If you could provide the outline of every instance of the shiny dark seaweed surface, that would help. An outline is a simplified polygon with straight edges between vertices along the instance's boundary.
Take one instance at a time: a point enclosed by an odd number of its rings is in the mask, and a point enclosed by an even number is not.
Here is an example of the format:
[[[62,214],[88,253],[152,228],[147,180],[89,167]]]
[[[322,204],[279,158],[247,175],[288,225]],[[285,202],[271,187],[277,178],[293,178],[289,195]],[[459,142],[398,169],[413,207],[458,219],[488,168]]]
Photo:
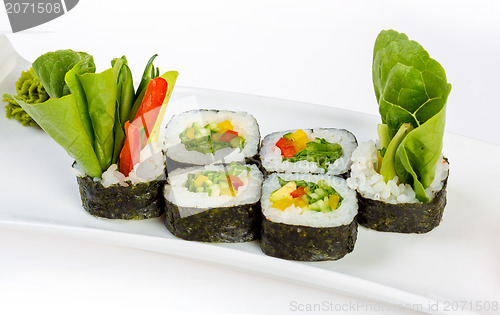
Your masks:
[[[304,261],[315,261],[336,260],[342,258],[353,250],[357,236],[357,222],[355,218],[350,224],[336,227],[314,227],[299,225],[293,225],[273,222],[264,218],[262,224],[260,245],[263,252],[267,255],[289,260]]]
[[[248,204],[231,207],[210,208],[199,213],[197,208],[180,207],[166,199],[165,204],[165,225],[172,234],[180,238],[191,241],[214,242],[233,243],[251,241],[258,238],[260,223],[260,203]]]
[[[113,219],[137,220],[158,217],[163,214],[163,187],[166,181],[162,178],[144,183],[140,183],[124,187],[116,184],[106,188],[100,183],[87,176],[85,177],[77,177],[83,208],[88,212],[94,216]]]
[[[359,210],[357,218],[359,224],[368,228],[380,231],[388,232],[407,233],[425,233],[430,231],[439,225],[442,218],[446,202],[446,194],[447,178],[442,189],[435,195],[434,199],[427,203],[413,203],[391,204],[376,200],[364,198],[357,192]]]

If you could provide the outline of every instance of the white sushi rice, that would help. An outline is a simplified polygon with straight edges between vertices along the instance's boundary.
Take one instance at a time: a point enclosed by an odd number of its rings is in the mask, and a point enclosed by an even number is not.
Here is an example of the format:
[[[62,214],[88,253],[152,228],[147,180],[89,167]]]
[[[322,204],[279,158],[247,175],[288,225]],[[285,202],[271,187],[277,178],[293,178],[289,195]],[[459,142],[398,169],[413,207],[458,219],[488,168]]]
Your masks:
[[[175,161],[200,165],[215,163],[228,163],[234,161],[242,162],[247,157],[251,157],[257,154],[260,140],[260,134],[257,122],[254,117],[245,112],[235,112],[223,110],[196,110],[185,112],[174,116],[167,125],[164,134],[162,145],[163,150],[165,150],[168,157]],[[182,143],[179,136],[186,128],[191,127],[194,122],[198,123],[204,126],[210,123],[219,123],[229,119],[238,135],[245,139],[244,147],[242,151],[238,148],[226,148],[218,150],[213,153],[202,153],[194,150],[188,151]]]
[[[188,178],[188,174],[196,174],[200,172],[208,170],[217,171],[223,171],[227,172],[229,166],[219,165],[206,165],[181,169],[177,169],[169,173],[167,181],[164,191],[165,198],[172,203],[181,207],[191,207],[196,209],[190,212],[181,212],[181,217],[198,213],[205,211],[211,208],[220,207],[228,207],[249,204],[253,204],[259,201],[261,194],[261,187],[263,179],[263,175],[255,165],[246,165],[251,171],[244,170],[238,177],[243,181],[244,185],[239,187],[235,196],[219,195],[221,196],[210,196],[205,192],[190,192],[185,185]]]
[[[263,166],[268,172],[286,172],[309,173],[324,174],[325,170],[319,166],[316,162],[305,161],[305,160],[296,162],[284,161],[280,149],[274,144],[285,134],[296,130],[288,130],[290,131],[278,132],[267,135],[263,140],[261,151],[261,158]],[[317,128],[313,129],[303,129],[308,136],[310,142],[316,138],[323,138],[331,143],[338,143],[342,148],[342,156],[333,163],[328,165],[326,174],[333,175],[337,175],[342,174],[348,171],[351,165],[351,155],[357,146],[357,142],[355,136],[347,130],[331,128]]]
[[[361,143],[354,152],[352,156],[353,165],[352,163],[350,178],[346,179],[349,187],[358,191],[363,197],[384,202],[393,204],[402,203],[420,203],[416,196],[414,191],[410,184],[398,184],[398,176],[393,179],[385,183],[382,175],[375,171],[378,165],[377,157],[378,143],[371,141]],[[449,170],[449,164],[441,157],[437,162],[434,179],[430,186],[426,189],[426,193],[432,200],[437,192],[441,190]]]
[[[156,143],[151,143],[141,150],[140,155],[140,162],[135,165],[127,177],[122,173],[117,170],[118,168],[117,164],[112,164],[106,171],[102,173],[102,178],[94,178],[94,181],[100,181],[105,188],[118,184],[125,187],[130,185],[134,185],[138,183],[147,182],[157,179],[164,174],[165,164],[165,157],[159,147]],[[85,177],[86,175],[76,162],[73,168],[72,168],[76,176]]]
[[[315,227],[335,227],[350,224],[356,216],[358,208],[356,195],[355,191],[349,188],[345,180],[339,177],[326,175],[300,174],[290,173],[273,173],[263,182],[261,203],[264,216],[272,222]],[[292,205],[283,211],[273,207],[269,198],[272,192],[280,188],[278,177],[286,181],[295,180],[302,180],[316,183],[321,180],[324,180],[340,194],[344,198],[339,207],[331,212],[302,211],[302,209]]]

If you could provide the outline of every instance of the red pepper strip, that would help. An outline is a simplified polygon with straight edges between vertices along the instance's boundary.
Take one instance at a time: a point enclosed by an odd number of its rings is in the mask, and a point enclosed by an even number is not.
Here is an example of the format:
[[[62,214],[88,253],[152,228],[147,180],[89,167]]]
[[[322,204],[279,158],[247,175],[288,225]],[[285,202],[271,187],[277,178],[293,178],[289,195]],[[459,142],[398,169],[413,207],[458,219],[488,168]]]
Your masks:
[[[120,161],[119,170],[126,176],[128,176],[134,165],[140,162],[140,151],[146,143],[151,131],[155,124],[159,113],[167,92],[168,84],[166,80],[160,77],[157,77],[149,82],[146,92],[140,106],[132,123],[126,121],[124,129],[125,127],[126,138],[120,156]],[[144,130],[146,139],[142,139],[141,132],[142,127]]]
[[[158,116],[161,109],[161,106],[153,109],[145,113],[140,117],[133,121],[134,126],[135,125],[139,125],[135,122],[137,122],[141,125],[144,125],[145,130],[146,134],[146,139],[148,139],[151,131],[154,127]],[[142,147],[140,148],[143,148],[147,142],[148,141],[144,141]]]
[[[226,130],[225,133],[228,133],[233,134],[237,136],[238,136],[238,132],[233,130]]]
[[[237,133],[235,134],[227,131],[221,135],[219,139],[219,141],[224,141],[229,142],[234,138],[238,137]]]
[[[306,188],[302,186],[298,186],[296,190],[292,191],[291,194],[292,198],[298,198],[306,194],[305,189]]]
[[[167,81],[161,77],[157,77],[149,82],[148,86],[143,99],[134,119],[134,121],[140,117],[142,121],[143,126],[146,127],[146,137],[148,137],[156,121],[159,111],[159,109],[156,113],[156,115],[145,115],[149,112],[157,108],[160,108],[162,105],[166,95],[168,87]],[[152,126],[149,129],[148,126]]]
[[[119,168],[120,172],[127,176],[128,176],[131,171],[136,163],[140,162],[141,136],[140,127],[133,124],[131,124],[127,121],[125,123],[125,127],[126,139],[124,145],[120,154],[120,163]]]
[[[233,175],[228,175],[228,180],[231,184],[235,191],[238,191],[239,187],[243,186],[244,184],[242,180],[237,176]]]
[[[281,137],[283,138],[280,138],[276,144],[276,145],[281,151],[281,153],[284,157],[289,158],[293,157],[295,153],[295,149],[294,144],[292,140],[288,139]]]

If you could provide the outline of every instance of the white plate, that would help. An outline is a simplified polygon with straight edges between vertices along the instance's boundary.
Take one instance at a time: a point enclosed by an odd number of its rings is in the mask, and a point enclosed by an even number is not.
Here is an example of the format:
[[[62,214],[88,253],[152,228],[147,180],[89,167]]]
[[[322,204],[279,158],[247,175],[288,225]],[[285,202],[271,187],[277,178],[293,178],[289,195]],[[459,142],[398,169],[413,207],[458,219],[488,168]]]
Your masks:
[[[174,237],[166,230],[161,219],[128,222],[93,218],[82,209],[77,183],[70,169],[72,160],[52,139],[39,129],[23,127],[16,121],[6,119],[4,109],[0,114],[0,140],[2,173],[0,211],[0,227],[33,231],[143,249],[232,267],[367,299],[415,308],[419,304],[424,312],[443,313],[456,309],[452,303],[470,302],[460,314],[464,314],[471,310],[479,311],[477,302],[484,306],[500,299],[499,271],[500,261],[500,209],[496,197],[500,192],[496,179],[500,177],[500,147],[448,133],[445,136],[444,154],[450,159],[451,173],[448,185],[448,203],[440,226],[425,235],[411,235],[376,232],[360,227],[354,251],[337,262],[298,263],[274,258],[262,254],[257,242],[238,244],[209,244],[183,241]],[[216,91],[176,87],[167,111],[166,121],[173,114],[189,109],[208,108],[243,110],[253,114],[260,125],[262,136],[273,131],[293,128],[328,127],[346,128],[354,133],[360,142],[376,138],[377,117],[334,108],[255,96]],[[7,61],[0,65],[0,92],[12,91],[14,82],[29,63],[17,56],[5,37],[0,36],[2,60]],[[473,159],[483,161],[472,163]]]

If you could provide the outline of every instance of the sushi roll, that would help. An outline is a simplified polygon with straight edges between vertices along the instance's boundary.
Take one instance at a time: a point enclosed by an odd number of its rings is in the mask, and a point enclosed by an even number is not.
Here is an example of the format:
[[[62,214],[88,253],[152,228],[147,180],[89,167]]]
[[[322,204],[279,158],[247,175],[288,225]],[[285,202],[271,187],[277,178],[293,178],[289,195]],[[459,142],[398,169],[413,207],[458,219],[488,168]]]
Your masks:
[[[357,146],[357,141],[354,135],[350,132],[343,129],[327,128],[316,128],[314,129],[302,129],[277,132],[267,135],[262,142],[261,155],[262,165],[267,173],[280,172],[291,172],[336,175],[345,176],[349,170],[351,165],[351,154]]]
[[[358,221],[361,225],[378,231],[408,233],[427,233],[440,224],[446,203],[446,189],[449,172],[449,164],[442,154],[447,101],[452,86],[447,81],[445,71],[437,61],[431,58],[421,45],[408,39],[407,35],[391,30],[380,32],[375,42],[373,57],[372,77],[382,122],[377,126],[378,141],[369,141],[360,145],[352,155],[353,164],[348,184],[352,189],[356,189],[359,197],[359,208]]]
[[[49,52],[37,58],[33,63],[33,70],[50,98],[34,104],[28,103],[19,97],[9,96],[9,99],[15,100],[38,125],[64,149],[75,162],[72,167],[77,177],[83,208],[94,216],[115,219],[143,219],[160,216],[163,210],[162,188],[165,181],[165,160],[158,144],[163,118],[178,75],[177,71],[168,71],[159,77],[159,69],[153,65],[154,55],[147,64],[139,86],[135,89],[131,71],[125,56],[113,59],[111,63],[112,67],[97,74],[93,57],[85,52],[76,52],[72,50],[59,50],[54,52]]]
[[[263,252],[267,255],[290,260],[306,261],[338,260],[353,250],[357,236],[357,223],[355,219],[358,207],[355,191],[347,186],[345,179],[339,177],[326,175],[280,173],[273,173],[263,183],[261,203],[263,217],[262,222],[260,246]]]
[[[260,225],[260,199],[263,176],[256,165],[244,165],[233,162],[229,165],[213,165],[199,166],[176,170],[169,173],[167,184],[164,189],[165,205],[165,225],[172,234],[186,240],[208,242],[244,242],[254,240],[258,237]]]
[[[102,178],[93,178],[85,174],[76,162],[72,166],[77,179],[83,208],[93,216],[111,219],[138,220],[152,218],[161,216],[164,211],[164,200],[162,192],[166,181],[164,172],[165,162],[165,158],[158,146],[151,145],[141,150],[141,160],[127,176],[117,170],[117,165],[113,164],[102,174]]]
[[[258,164],[258,153],[260,142],[260,134],[258,125],[254,117],[247,113],[222,110],[193,110],[176,115],[170,120],[165,129],[163,147],[167,157],[167,171],[169,172],[177,168],[197,165],[218,164],[228,164],[232,162],[249,163]]]
[[[425,190],[426,195],[430,197],[429,203],[418,200],[415,192],[410,184],[401,183],[397,176],[386,183],[381,174],[377,171],[380,167],[378,156],[379,148],[373,140],[361,144],[352,156],[353,161],[351,176],[347,181],[349,186],[357,191],[359,206],[358,223],[368,228],[380,231],[404,233],[426,233],[437,227],[440,223],[446,203],[446,189],[449,173],[449,165],[448,160],[441,156],[435,168],[433,181]]]

